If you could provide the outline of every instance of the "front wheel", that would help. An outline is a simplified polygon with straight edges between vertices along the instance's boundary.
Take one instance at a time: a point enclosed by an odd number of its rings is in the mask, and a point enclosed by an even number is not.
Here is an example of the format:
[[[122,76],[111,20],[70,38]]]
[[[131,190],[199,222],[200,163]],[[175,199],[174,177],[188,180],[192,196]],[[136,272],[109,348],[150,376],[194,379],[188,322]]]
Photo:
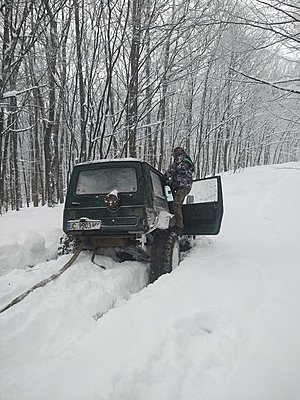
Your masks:
[[[151,284],[153,282],[157,279],[163,274],[170,273],[179,264],[180,258],[180,254],[179,241],[178,237],[176,233],[165,230],[157,230],[154,235],[154,240],[152,244],[151,254],[150,259],[150,267],[149,280]]]

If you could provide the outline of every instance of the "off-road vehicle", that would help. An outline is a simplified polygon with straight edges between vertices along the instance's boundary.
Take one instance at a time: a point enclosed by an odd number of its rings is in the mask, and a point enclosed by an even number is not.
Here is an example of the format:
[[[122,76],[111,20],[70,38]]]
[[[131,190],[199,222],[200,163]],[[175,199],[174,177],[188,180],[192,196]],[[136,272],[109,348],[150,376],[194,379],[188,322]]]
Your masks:
[[[151,283],[162,274],[170,272],[178,265],[180,258],[180,240],[183,245],[186,238],[198,235],[215,235],[219,233],[223,214],[223,206],[221,180],[219,176],[194,181],[192,190],[183,206],[184,226],[182,239],[178,237],[171,229],[174,220],[172,212],[172,193],[170,187],[166,185],[162,174],[146,162],[135,159],[116,159],[90,162],[78,164],[73,169],[68,187],[63,218],[63,229],[66,235],[85,248],[101,251],[114,250],[114,254],[122,261],[129,256],[135,259],[150,260],[150,274],[149,279]]]

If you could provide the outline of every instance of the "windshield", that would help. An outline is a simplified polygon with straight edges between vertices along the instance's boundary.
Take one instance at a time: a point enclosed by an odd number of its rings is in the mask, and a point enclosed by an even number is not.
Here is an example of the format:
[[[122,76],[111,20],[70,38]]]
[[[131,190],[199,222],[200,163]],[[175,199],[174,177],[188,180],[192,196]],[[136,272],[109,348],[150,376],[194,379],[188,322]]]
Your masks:
[[[86,170],[80,172],[76,188],[76,195],[97,194],[107,194],[116,189],[119,192],[137,192],[137,181],[136,170],[133,168],[113,168],[106,168]]]

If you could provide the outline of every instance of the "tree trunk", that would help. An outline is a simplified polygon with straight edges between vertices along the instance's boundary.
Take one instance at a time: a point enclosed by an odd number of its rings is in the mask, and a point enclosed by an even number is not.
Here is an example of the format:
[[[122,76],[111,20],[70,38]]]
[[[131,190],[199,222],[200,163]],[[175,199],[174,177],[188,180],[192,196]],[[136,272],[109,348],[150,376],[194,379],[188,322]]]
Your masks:
[[[132,36],[130,52],[129,63],[130,67],[129,72],[129,76],[128,97],[127,101],[126,124],[126,134],[128,145],[128,156],[132,157],[136,157],[136,137],[137,133],[138,111],[139,78],[139,69],[140,47],[141,23],[141,9],[143,0],[132,0]]]
[[[55,166],[57,163],[57,155],[55,151],[56,143],[58,139],[55,135],[55,117],[56,95],[56,84],[55,80],[56,70],[56,63],[58,46],[57,35],[57,22],[51,14],[51,10],[48,10],[50,21],[50,35],[47,41],[47,71],[49,91],[48,106],[48,114],[44,140],[45,173],[46,194],[48,206],[51,207],[56,203],[55,178]]]
[[[84,80],[83,76],[82,55],[81,49],[82,43],[82,27],[80,27],[79,5],[77,0],[72,0],[74,1],[75,21],[76,43],[77,59],[77,72],[79,87],[79,93],[80,115],[80,133],[81,141],[79,161],[82,162],[86,161],[87,157],[87,143],[85,127],[86,122],[85,109],[85,99]]]

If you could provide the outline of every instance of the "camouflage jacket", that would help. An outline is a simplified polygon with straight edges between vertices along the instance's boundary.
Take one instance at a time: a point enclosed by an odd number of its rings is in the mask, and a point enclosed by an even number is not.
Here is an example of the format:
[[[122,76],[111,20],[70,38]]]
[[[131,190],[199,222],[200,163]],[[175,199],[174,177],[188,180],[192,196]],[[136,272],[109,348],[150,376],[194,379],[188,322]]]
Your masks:
[[[176,157],[171,165],[164,175],[168,184],[170,185],[171,189],[175,191],[179,189],[184,188],[191,189],[193,180],[192,176],[194,171],[194,165],[191,159],[188,155],[184,153]]]

